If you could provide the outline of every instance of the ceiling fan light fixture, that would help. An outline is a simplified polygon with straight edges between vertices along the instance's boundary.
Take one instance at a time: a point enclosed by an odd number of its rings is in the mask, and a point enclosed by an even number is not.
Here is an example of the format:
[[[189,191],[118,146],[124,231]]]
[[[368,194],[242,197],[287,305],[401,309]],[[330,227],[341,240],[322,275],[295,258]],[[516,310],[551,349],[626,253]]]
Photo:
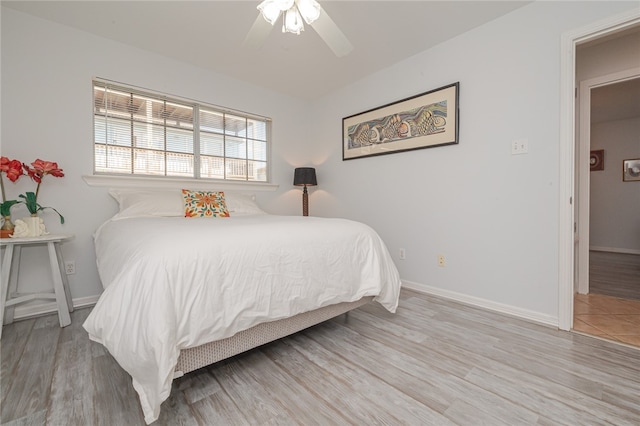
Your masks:
[[[321,10],[321,7],[317,1],[313,0],[296,0],[297,7],[301,14],[307,24],[310,24],[319,18]]]
[[[288,32],[299,35],[304,29],[303,19],[308,24],[310,24],[319,18],[321,11],[321,7],[317,1],[313,0],[264,0],[256,7],[260,12],[266,21],[273,25],[282,13],[283,21],[282,32]]]
[[[282,32],[288,32],[298,35],[304,30],[304,22],[311,26],[337,57],[343,57],[349,54],[354,48],[345,35],[326,12],[322,8],[317,0],[263,0],[257,7],[260,12],[245,39],[244,45],[256,48],[260,48],[277,20],[282,14],[283,18]],[[263,17],[271,26],[264,24]]]

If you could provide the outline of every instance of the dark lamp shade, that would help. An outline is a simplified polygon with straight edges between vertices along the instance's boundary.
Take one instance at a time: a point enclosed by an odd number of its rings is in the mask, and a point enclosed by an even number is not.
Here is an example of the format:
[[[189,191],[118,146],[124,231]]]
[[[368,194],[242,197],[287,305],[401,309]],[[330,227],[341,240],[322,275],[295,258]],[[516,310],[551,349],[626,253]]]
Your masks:
[[[309,186],[313,186],[317,185],[317,181],[316,177],[315,168],[307,167],[303,167],[299,168],[296,168],[294,172],[294,180],[293,185],[300,186],[306,185]]]

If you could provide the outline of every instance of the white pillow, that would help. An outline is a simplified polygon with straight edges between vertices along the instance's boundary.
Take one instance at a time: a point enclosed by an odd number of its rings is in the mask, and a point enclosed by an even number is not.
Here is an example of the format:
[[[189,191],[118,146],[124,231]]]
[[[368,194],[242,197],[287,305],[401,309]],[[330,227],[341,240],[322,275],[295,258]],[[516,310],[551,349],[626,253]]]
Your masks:
[[[181,190],[152,190],[130,189],[124,188],[122,189],[110,189],[109,194],[119,203],[119,212],[113,218],[120,218],[154,216],[163,216],[167,217],[184,216],[184,210]]]
[[[131,217],[159,216],[170,217],[184,217],[184,204],[181,189],[166,190],[120,188],[111,188],[108,193],[119,203],[119,212],[111,219],[119,219]],[[224,194],[227,208],[231,216],[237,216],[261,214],[267,214],[256,203],[252,195],[222,191]]]
[[[231,216],[251,215],[258,214],[268,214],[260,208],[254,200],[254,196],[240,193],[226,192],[225,190],[224,194],[227,208]]]

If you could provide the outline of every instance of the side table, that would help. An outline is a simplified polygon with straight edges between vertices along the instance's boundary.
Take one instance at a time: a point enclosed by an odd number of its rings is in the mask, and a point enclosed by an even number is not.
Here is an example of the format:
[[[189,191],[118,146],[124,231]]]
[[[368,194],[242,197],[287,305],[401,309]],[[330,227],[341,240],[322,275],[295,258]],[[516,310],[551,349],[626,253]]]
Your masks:
[[[67,277],[65,273],[64,262],[60,248],[60,244],[75,237],[69,234],[54,234],[35,237],[13,238],[0,238],[0,246],[7,246],[2,260],[0,307],[0,324],[13,323],[14,305],[35,299],[55,299],[57,304],[60,326],[65,327],[71,323],[69,312],[73,312],[73,307]],[[53,281],[53,292],[18,294],[17,291],[21,251],[22,247],[30,245],[47,245],[51,274]],[[0,326],[0,338],[3,331]]]

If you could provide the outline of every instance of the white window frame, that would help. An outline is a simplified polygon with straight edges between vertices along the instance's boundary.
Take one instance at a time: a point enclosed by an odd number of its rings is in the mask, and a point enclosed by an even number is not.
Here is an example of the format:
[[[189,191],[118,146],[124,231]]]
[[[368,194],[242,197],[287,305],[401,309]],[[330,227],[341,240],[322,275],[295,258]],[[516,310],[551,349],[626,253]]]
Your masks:
[[[179,97],[161,93],[95,77],[92,81],[92,93],[94,93],[96,85],[104,86],[128,93],[166,101],[184,104],[194,107],[193,140],[193,176],[184,177],[180,176],[167,176],[166,171],[161,175],[152,175],[140,173],[123,173],[96,171],[96,146],[100,141],[96,140],[95,117],[95,98],[93,108],[94,152],[93,157],[93,176],[83,176],[84,180],[91,186],[115,186],[124,187],[128,186],[145,187],[178,187],[187,185],[200,187],[231,188],[258,190],[274,190],[278,186],[270,184],[271,174],[271,122],[270,118]],[[198,117],[200,108],[204,110],[226,115],[228,114],[248,120],[253,120],[265,123],[265,151],[264,163],[266,167],[266,180],[250,180],[248,174],[242,179],[226,179],[226,166],[225,167],[225,178],[209,178],[200,176],[200,153]],[[248,164],[253,160],[246,155],[241,160]],[[225,151],[222,158],[226,165],[229,158]],[[223,129],[221,136],[226,141],[227,132]],[[159,152],[166,153],[166,147]],[[135,148],[132,141],[131,149]]]

